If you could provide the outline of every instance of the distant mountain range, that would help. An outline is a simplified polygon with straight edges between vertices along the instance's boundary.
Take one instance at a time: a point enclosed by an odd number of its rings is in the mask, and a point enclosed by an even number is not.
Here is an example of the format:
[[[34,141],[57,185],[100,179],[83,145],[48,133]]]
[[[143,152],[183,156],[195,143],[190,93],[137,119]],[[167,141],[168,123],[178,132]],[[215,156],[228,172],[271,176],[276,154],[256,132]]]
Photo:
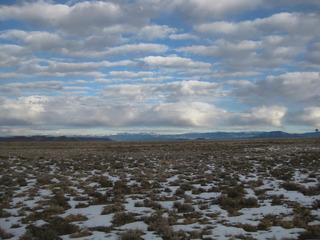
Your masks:
[[[121,133],[113,135],[100,137],[96,136],[20,136],[0,137],[0,142],[73,142],[96,141],[151,141],[174,140],[194,140],[217,139],[250,139],[273,138],[290,138],[313,137],[320,137],[320,132],[294,133],[288,133],[281,131],[273,131],[269,132],[219,132],[197,133],[174,134],[172,135],[149,133]]]
[[[60,136],[11,136],[9,137],[0,137],[0,142],[73,142],[102,141],[112,141],[112,140],[108,138],[92,137],[86,137]]]
[[[188,140],[222,139],[220,140],[227,139],[243,139],[266,138],[290,138],[313,137],[320,137],[320,132],[296,133],[288,133],[280,131],[272,131],[270,132],[219,132],[197,133],[190,133],[171,135],[158,134],[150,133],[151,134],[145,133],[123,133],[109,136],[105,136],[112,140],[117,141],[144,141],[165,140]]]

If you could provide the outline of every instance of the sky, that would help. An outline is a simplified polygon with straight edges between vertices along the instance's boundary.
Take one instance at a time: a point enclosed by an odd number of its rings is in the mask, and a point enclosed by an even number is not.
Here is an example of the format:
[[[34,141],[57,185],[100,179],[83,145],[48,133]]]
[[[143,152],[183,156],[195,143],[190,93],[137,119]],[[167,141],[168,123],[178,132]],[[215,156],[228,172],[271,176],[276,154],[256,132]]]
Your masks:
[[[108,1],[14,0],[0,0],[0,135],[103,135],[125,132],[146,132],[167,133],[233,131],[273,131],[302,132],[313,131],[320,126],[320,0],[112,0]]]

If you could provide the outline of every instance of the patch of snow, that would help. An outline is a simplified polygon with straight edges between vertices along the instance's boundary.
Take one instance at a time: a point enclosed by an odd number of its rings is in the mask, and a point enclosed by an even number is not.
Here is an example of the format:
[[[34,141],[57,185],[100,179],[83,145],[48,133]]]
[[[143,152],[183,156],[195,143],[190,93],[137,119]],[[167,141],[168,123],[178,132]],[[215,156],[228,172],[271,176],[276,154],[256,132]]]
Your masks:
[[[285,198],[291,201],[299,202],[301,205],[306,206],[311,206],[314,202],[316,199],[320,199],[320,195],[316,196],[306,196],[301,193],[302,192],[294,191],[288,191],[282,188],[278,189],[280,190],[274,190],[268,191],[268,194],[273,195],[281,195],[283,194]]]
[[[20,221],[21,217],[9,217],[7,218],[0,218],[0,224],[1,228],[5,230],[5,231],[14,235],[14,237],[9,239],[14,240],[19,239],[26,231],[26,226],[22,224],[19,224],[22,226],[18,228],[12,228],[12,225],[16,224]]]
[[[214,237],[220,240],[229,240],[231,236],[242,235],[247,233],[246,231],[241,228],[232,227],[230,226],[226,226],[219,224],[218,223],[212,231],[212,236],[210,237]]]
[[[120,177],[116,176],[117,177],[113,176],[112,176],[107,172],[103,174],[103,176],[108,177],[109,180],[115,182],[120,180]]]
[[[194,224],[174,225],[172,226],[175,232],[176,231],[180,231],[180,230],[189,232],[193,231],[198,230],[205,227],[204,225],[200,225],[199,223],[192,223]]]
[[[159,204],[164,208],[171,210],[173,207],[174,201],[158,201]]]
[[[269,214],[280,215],[280,214],[289,215],[291,212],[292,214],[292,209],[289,208],[281,205],[271,206],[271,204],[269,200],[265,201],[266,206],[261,206],[257,208],[244,208],[238,211],[245,215],[254,216],[264,216]]]
[[[151,231],[147,232],[143,235],[142,236],[143,239],[146,240],[164,240],[162,239],[164,238],[160,237],[153,232],[149,232]]]
[[[141,229],[139,230],[147,231],[148,227],[148,225],[141,221],[136,221],[138,222],[129,223],[122,226],[116,229],[126,230],[133,229]]]
[[[305,229],[299,228],[295,228],[287,229],[277,226],[272,226],[269,231],[260,231],[251,233],[253,238],[258,240],[262,240],[274,238],[274,237],[277,239],[295,239],[300,235],[298,234],[302,232],[306,230]]]
[[[313,221],[308,223],[309,226],[318,226],[318,224],[320,228],[320,221],[319,220],[315,220]]]
[[[80,214],[85,216],[89,219],[87,221],[83,221],[77,225],[89,227],[102,226],[111,226],[114,213],[113,213],[106,215],[101,215],[101,213],[105,205],[93,205],[85,208],[71,209],[66,210],[66,212],[58,216],[64,217],[63,218],[71,214]]]

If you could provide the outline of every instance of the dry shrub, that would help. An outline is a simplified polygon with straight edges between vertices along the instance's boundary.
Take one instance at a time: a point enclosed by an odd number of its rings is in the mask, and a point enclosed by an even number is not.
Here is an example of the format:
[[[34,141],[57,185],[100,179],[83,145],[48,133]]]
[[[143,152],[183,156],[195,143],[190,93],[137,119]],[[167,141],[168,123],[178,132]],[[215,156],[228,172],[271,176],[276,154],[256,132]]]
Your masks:
[[[188,234],[190,234],[190,239],[202,239],[202,235],[203,235],[202,231],[198,231],[194,230],[196,231],[192,231]]]
[[[6,218],[11,216],[13,215],[9,212],[5,210],[3,210],[3,206],[0,206],[0,218]]]
[[[13,185],[14,183],[14,182],[11,176],[7,175],[3,175],[0,179],[0,185],[9,186]]]
[[[13,237],[14,237],[14,235],[10,233],[8,233],[4,230],[1,228],[0,229],[0,238],[3,239],[9,239]]]
[[[165,240],[176,240],[180,239],[178,235],[178,233],[175,233],[169,224],[169,223],[168,219],[156,214],[153,215],[146,219],[146,223],[149,225],[148,230],[150,231],[154,231],[158,234]],[[180,238],[183,239],[185,238]]]
[[[243,228],[245,231],[250,232],[256,232],[258,231],[258,227],[250,224],[238,224],[234,227]]]
[[[93,235],[91,234],[93,233],[88,230],[90,229],[85,228],[87,229],[84,229],[79,232],[74,233],[69,236],[71,238],[79,238],[89,236]]]
[[[232,188],[228,188],[226,191],[227,196],[230,198],[242,198],[246,192],[244,189],[244,187],[240,185],[236,185],[238,186]]]
[[[296,228],[294,227],[296,227],[294,222],[292,221],[288,221],[280,220],[278,223],[280,226],[286,229]]]
[[[140,202],[136,202],[134,206],[137,207],[146,207],[151,208],[155,210],[161,210],[162,208],[161,204],[158,203],[150,199],[145,199],[145,200]]]
[[[308,226],[306,231],[301,233],[299,237],[299,239],[320,239],[320,227],[319,225],[315,225],[313,226]]]
[[[252,237],[247,235],[246,233],[246,235],[242,234],[241,235],[237,235],[233,236],[230,237],[230,240],[240,239],[249,240],[254,240],[256,239]],[[270,238],[270,240],[273,240],[273,238]],[[284,240],[286,239],[281,239]]]
[[[245,198],[240,200],[240,204],[241,208],[254,208],[259,206],[258,201],[257,199],[253,197],[248,197],[250,198]]]
[[[16,223],[17,224],[12,224],[11,228],[20,228],[22,226],[20,224]]]
[[[283,200],[284,196],[283,194],[279,195],[272,195],[270,196],[272,200],[271,204],[272,206],[277,205],[281,205],[283,204]]]
[[[192,211],[193,212],[188,212],[183,214],[184,217],[187,218],[194,218],[198,219],[202,217],[204,215],[200,212]]]
[[[77,203],[75,207],[76,208],[86,208],[90,206],[88,203]]]
[[[21,219],[21,222],[24,224],[26,224],[33,221],[40,220],[48,220],[52,215],[61,214],[65,211],[62,207],[55,205],[53,205],[46,208],[41,212],[34,212],[24,218]]]
[[[177,208],[179,214],[180,213],[192,212],[194,211],[194,207],[192,205],[179,202],[174,202],[173,207],[176,208]]]
[[[123,212],[125,209],[124,205],[120,204],[112,204],[110,205],[106,205],[103,209],[101,213],[101,215],[106,215],[117,212]]]
[[[269,230],[269,228],[273,226],[273,223],[277,221],[275,215],[269,215],[265,216],[261,221],[260,219],[260,222],[257,227],[259,229],[257,230],[261,230],[265,231]]]
[[[113,230],[113,227],[111,226],[97,226],[93,227],[90,227],[91,232],[92,231],[96,231],[108,233],[112,230]]]
[[[175,195],[178,196],[184,196],[185,195],[185,191],[183,189],[179,188],[175,191]]]
[[[63,192],[59,191],[57,191],[54,195],[51,200],[52,204],[60,206],[64,208],[65,210],[70,208],[71,207],[68,202],[70,199],[65,197]]]
[[[113,215],[113,219],[112,221],[113,225],[117,226],[121,226],[125,224],[130,223],[135,221],[135,215],[131,213],[127,213],[123,211],[119,212],[116,212],[114,216]]]
[[[40,185],[46,185],[54,183],[52,182],[53,176],[49,175],[45,175],[37,178],[37,183]]]
[[[288,191],[300,191],[302,187],[298,184],[293,182],[286,181],[288,182],[284,182],[281,186],[282,187]]]
[[[180,185],[180,189],[182,189],[184,191],[190,191],[194,189],[194,186],[190,183],[184,183]]]
[[[119,239],[120,240],[139,240],[143,239],[140,237],[145,233],[142,230],[138,229],[131,229],[129,230],[128,230],[120,234]]]
[[[264,182],[263,181],[262,179],[257,179],[259,180],[253,180],[248,182],[248,186],[251,188],[254,188],[262,186]]]
[[[64,235],[72,234],[78,232],[79,228],[75,225],[71,224],[67,222],[62,218],[58,217],[53,217],[55,218],[50,219],[49,223],[44,225],[40,226],[29,225],[27,228],[27,233],[22,236],[20,240],[31,240],[35,239],[44,240],[55,240],[59,239],[59,236]]]
[[[255,195],[262,197],[264,197],[264,196],[267,191],[267,189],[255,189],[254,191]]]
[[[271,174],[272,176],[278,179],[288,181],[291,179],[292,179],[293,175],[293,170],[290,168],[278,168],[273,170],[272,169]]]
[[[315,209],[319,209],[320,207],[320,200],[319,199],[314,201],[312,206],[314,210]]]
[[[28,184],[25,178],[26,177],[20,176],[18,177],[17,177],[16,181],[19,186],[27,186]]]
[[[109,180],[106,176],[93,176],[89,178],[88,177],[87,181],[95,182],[99,183],[101,187],[105,188],[109,187],[113,187],[113,182]]]
[[[67,222],[71,223],[69,222],[85,221],[89,219],[85,216],[81,214],[71,214],[67,216],[64,218]]]
[[[224,209],[228,211],[230,215],[239,215],[238,209],[239,210],[243,208],[252,208],[257,207],[259,206],[258,201],[257,199],[252,197],[248,198],[232,198],[223,194],[219,196],[216,202]]]
[[[236,199],[231,198],[226,196],[227,195],[220,195],[217,200],[217,202],[222,208],[226,210],[235,209],[240,209],[239,201]]]
[[[206,189],[199,187],[201,188],[196,188],[192,190],[192,194],[195,195],[196,195],[206,192]]]
[[[123,195],[130,194],[131,192],[131,190],[129,186],[127,186],[126,182],[122,180],[121,180],[114,182],[113,190],[116,196],[117,195]]]
[[[300,190],[300,192],[307,196],[312,196],[319,195],[320,193],[320,184],[316,184],[318,185],[307,187],[309,188],[302,187]]]

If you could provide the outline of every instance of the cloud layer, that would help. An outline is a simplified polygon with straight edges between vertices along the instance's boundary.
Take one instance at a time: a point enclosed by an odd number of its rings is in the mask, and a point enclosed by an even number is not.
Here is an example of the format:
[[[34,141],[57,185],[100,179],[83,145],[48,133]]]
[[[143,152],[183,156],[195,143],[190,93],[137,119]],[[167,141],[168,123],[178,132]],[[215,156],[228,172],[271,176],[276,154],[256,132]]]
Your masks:
[[[156,131],[173,130],[182,131],[251,130],[284,129],[288,131],[303,131],[319,128],[320,120],[320,29],[320,3],[312,0],[304,1],[220,0],[170,0],[96,1],[71,1],[67,2],[43,0],[29,1],[25,0],[0,4],[0,115],[1,135],[44,133],[98,133],[137,130]]]

